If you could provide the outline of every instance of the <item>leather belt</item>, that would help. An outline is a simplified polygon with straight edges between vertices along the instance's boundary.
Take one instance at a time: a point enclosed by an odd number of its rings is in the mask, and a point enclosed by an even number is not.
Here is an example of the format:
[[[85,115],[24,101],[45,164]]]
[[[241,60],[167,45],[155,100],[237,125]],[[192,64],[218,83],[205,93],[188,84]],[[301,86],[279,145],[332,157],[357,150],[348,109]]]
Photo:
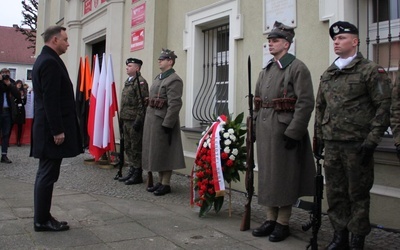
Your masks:
[[[261,105],[262,108],[274,108],[274,102],[263,102]]]

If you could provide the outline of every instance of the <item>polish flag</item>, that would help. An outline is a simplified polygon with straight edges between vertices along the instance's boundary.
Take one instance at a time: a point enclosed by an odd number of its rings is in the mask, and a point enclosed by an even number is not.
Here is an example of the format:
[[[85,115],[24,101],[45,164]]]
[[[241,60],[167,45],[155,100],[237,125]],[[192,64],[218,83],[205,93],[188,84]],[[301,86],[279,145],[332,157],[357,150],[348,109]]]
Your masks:
[[[104,116],[103,139],[103,147],[110,151],[115,151],[115,139],[114,134],[113,119],[115,116],[118,109],[116,95],[115,84],[113,71],[113,67],[112,58],[110,54],[107,63],[107,71],[105,83],[105,99]]]
[[[95,133],[99,132],[97,128],[95,132],[95,122],[97,102],[98,96],[98,92],[100,80],[100,69],[98,55],[93,59],[95,60],[94,65],[92,88],[90,99],[90,103],[88,123],[89,145],[89,151],[93,156],[95,159],[95,161],[98,161],[99,159],[105,151],[95,145],[94,142]],[[103,55],[103,59],[104,61],[104,57]]]

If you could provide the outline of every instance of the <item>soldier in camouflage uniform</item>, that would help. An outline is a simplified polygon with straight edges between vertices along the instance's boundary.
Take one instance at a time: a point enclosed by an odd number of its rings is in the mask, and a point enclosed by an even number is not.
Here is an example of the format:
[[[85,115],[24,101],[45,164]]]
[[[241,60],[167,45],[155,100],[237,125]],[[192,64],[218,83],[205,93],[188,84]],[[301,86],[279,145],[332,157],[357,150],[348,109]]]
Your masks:
[[[124,141],[125,152],[127,156],[129,167],[129,174],[125,177],[120,177],[118,181],[123,181],[127,185],[143,183],[142,172],[141,153],[142,155],[142,142],[143,128],[145,113],[144,99],[149,96],[149,91],[147,81],[140,75],[140,70],[143,63],[141,60],[134,58],[128,58],[126,61],[126,71],[129,76],[125,83],[122,93],[121,100],[120,121],[123,125]]]
[[[400,82],[400,60],[399,63],[397,75],[397,79],[394,85],[392,93],[391,114],[390,122],[396,149],[398,159],[400,160],[400,86],[399,88]]]
[[[334,49],[339,58],[325,71],[321,77],[316,103],[316,146],[313,153],[319,158],[325,147],[325,159],[324,164],[326,183],[327,200],[329,206],[328,215],[335,231],[333,240],[325,249],[349,249],[349,230],[351,234],[350,249],[363,249],[365,238],[371,231],[369,216],[370,197],[369,193],[374,181],[374,163],[373,154],[376,148],[389,124],[389,120],[391,96],[391,83],[385,70],[376,64],[364,58],[357,50],[359,41],[357,28],[352,24],[340,21],[333,24],[329,30],[334,43]]]

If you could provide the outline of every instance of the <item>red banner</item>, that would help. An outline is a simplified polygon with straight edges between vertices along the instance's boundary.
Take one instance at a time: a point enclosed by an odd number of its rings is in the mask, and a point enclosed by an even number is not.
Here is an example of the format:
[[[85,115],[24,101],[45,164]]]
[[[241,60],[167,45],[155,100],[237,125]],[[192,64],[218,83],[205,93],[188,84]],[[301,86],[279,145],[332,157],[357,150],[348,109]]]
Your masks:
[[[83,7],[84,11],[84,15],[85,14],[89,13],[92,9],[92,0],[85,0],[83,4],[84,4],[84,9]]]
[[[140,50],[144,48],[144,28],[137,30],[132,32],[131,35],[131,52],[134,51]]]
[[[142,4],[137,6],[133,8],[132,9],[131,23],[131,27],[141,24],[145,22],[145,14],[146,4],[144,3]]]

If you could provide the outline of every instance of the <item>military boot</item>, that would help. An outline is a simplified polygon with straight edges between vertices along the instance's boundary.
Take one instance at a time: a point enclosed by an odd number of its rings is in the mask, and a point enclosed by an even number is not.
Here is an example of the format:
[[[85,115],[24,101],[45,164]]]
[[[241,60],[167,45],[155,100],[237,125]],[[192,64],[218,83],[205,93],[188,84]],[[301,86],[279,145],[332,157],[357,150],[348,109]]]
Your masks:
[[[138,184],[143,183],[142,172],[143,172],[142,168],[134,168],[134,171],[132,176],[127,180],[125,182],[126,185]]]
[[[351,238],[350,249],[353,250],[363,250],[364,248],[364,246],[365,236],[353,234],[352,233]]]
[[[134,172],[134,170],[133,166],[130,166],[129,169],[128,174],[124,177],[120,177],[117,179],[121,182],[124,182],[131,178]]]
[[[349,249],[349,233],[347,229],[345,229],[341,231],[336,231],[334,232],[334,236],[332,240],[329,245],[324,249],[329,250],[345,250]]]

